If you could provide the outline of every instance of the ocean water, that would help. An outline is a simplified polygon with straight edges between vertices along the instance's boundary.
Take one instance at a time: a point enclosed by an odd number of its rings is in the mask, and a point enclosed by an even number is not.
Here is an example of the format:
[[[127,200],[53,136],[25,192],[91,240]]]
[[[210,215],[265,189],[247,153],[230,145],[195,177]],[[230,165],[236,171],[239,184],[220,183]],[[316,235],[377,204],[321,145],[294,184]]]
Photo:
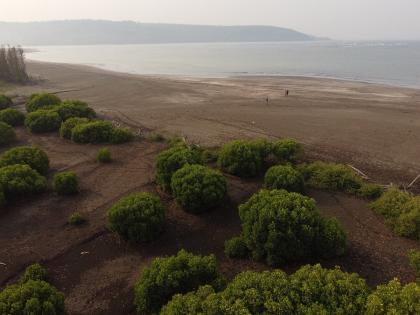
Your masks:
[[[83,64],[120,72],[140,74],[220,77],[241,75],[300,76],[325,77],[387,84],[420,88],[420,41],[389,41],[385,42],[351,41],[321,41],[317,42],[233,43],[169,44],[72,46],[46,46],[30,47],[32,52],[27,54],[28,59],[52,62]]]

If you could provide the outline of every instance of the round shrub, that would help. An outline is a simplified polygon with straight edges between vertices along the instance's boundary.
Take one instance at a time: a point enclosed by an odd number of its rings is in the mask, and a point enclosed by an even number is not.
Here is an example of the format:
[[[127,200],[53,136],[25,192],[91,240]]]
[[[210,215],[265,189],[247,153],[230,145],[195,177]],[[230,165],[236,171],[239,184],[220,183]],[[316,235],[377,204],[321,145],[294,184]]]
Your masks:
[[[16,139],[16,135],[14,129],[9,125],[5,123],[1,122],[0,123],[0,146],[5,145],[7,145],[15,141]]]
[[[76,117],[81,118],[85,118],[92,119],[96,117],[96,114],[94,110],[89,107],[86,103],[79,101],[64,101],[64,102],[54,108],[53,110],[59,114],[60,118],[64,121],[68,120],[67,119]]]
[[[300,159],[301,159],[304,153],[304,149],[302,144],[292,139],[282,139],[273,143],[273,148],[272,146],[273,153],[279,161],[288,162],[295,162]]]
[[[110,142],[114,144],[118,144],[125,143],[131,141],[134,137],[133,133],[127,128],[114,128],[112,131],[110,138]]]
[[[10,108],[8,108],[0,111],[0,122],[3,122],[8,124],[12,126],[18,126],[23,125],[25,119],[25,115],[21,112],[18,110]]]
[[[170,192],[171,188],[171,180],[174,173],[185,165],[188,164],[202,164],[201,153],[184,145],[177,145],[173,147],[160,153],[157,158],[156,163],[156,180],[159,185],[166,191]]]
[[[40,314],[51,315],[65,315],[64,295],[55,288],[46,282],[30,280],[22,284],[8,286],[4,290],[0,292],[0,314],[9,314],[36,315]]]
[[[97,156],[97,161],[101,163],[108,163],[112,161],[111,154],[108,148],[103,148],[99,150]]]
[[[38,281],[46,281],[47,277],[47,270],[39,264],[34,264],[27,267],[23,275],[20,279],[19,283],[25,283],[31,280]]]
[[[391,280],[388,284],[379,286],[377,288],[368,298],[365,314],[368,315],[377,315],[400,314],[419,314],[420,310],[420,285],[413,283],[404,286],[397,280]]]
[[[47,173],[49,169],[49,159],[45,152],[38,148],[32,147],[23,146],[10,149],[0,156],[0,167],[11,165],[20,164],[26,164],[43,175]]]
[[[145,268],[135,286],[135,302],[138,314],[153,314],[159,312],[162,306],[168,302],[174,294],[181,293],[186,293],[198,289],[199,286],[207,284],[213,285],[218,288],[222,280],[217,270],[217,263],[214,255],[206,256],[196,256],[181,249],[176,256],[154,259],[150,267]]]
[[[76,125],[72,130],[72,134],[71,138],[74,142],[81,143],[100,143],[109,142],[111,135],[113,131],[113,127],[111,123],[106,121],[93,121],[88,123]]]
[[[329,244],[337,245],[337,248],[327,248],[338,255],[344,253],[345,249],[339,240],[346,238],[345,233],[337,223],[337,230],[333,231],[325,229],[329,234],[323,235],[322,223],[325,219],[321,217],[316,207],[314,200],[296,193],[289,193],[284,190],[263,190],[250,198],[249,201],[239,207],[239,212],[242,223],[243,235],[244,240],[254,259],[259,260],[264,260],[270,265],[276,266],[286,262],[296,261],[322,255],[318,250],[317,246],[321,240],[327,239]]]
[[[249,251],[245,242],[243,238],[241,237],[235,237],[225,242],[225,255],[230,258],[244,258],[248,256],[249,255]]]
[[[50,109],[57,105],[61,104],[61,99],[55,95],[46,93],[42,93],[38,94],[34,94],[32,95],[31,96],[26,104],[26,109],[28,113],[38,111],[36,110],[45,109]]]
[[[27,165],[11,165],[0,168],[0,186],[3,187],[3,190],[6,200],[21,198],[31,194],[42,192],[46,189],[47,185],[46,179],[37,172]]]
[[[0,97],[0,110],[2,110],[11,107],[13,104],[12,100],[8,96],[1,94]]]
[[[188,164],[183,167],[174,173],[172,177],[171,186],[173,194],[179,204],[188,212],[197,213],[204,212],[219,205],[223,200],[227,191],[227,187],[226,180],[220,172],[204,166],[198,165],[190,165]]]
[[[78,125],[81,124],[85,124],[89,122],[89,118],[84,118],[74,117],[66,120],[61,123],[61,126],[59,132],[61,137],[67,139],[71,139],[72,133],[73,128]]]
[[[261,156],[261,153],[257,146],[245,141],[234,141],[223,146],[219,153],[218,162],[219,167],[228,173],[238,176],[243,177],[253,177],[257,175],[262,169],[263,165],[263,160]]]
[[[87,221],[80,213],[76,212],[72,214],[71,214],[68,219],[68,224],[75,226],[81,225]]]
[[[32,112],[27,115],[25,121],[25,125],[31,132],[36,133],[50,132],[55,131],[59,129],[62,121],[59,115],[55,112],[51,110],[37,110],[39,111]]]
[[[302,174],[291,166],[289,165],[281,165],[277,166],[273,166],[266,172],[265,179],[265,186],[270,189],[284,189],[288,191],[295,192],[302,192],[304,188],[304,180]]]
[[[78,179],[75,173],[73,172],[61,172],[63,173],[59,173],[54,176],[53,184],[53,188],[56,193],[60,195],[68,195],[75,194],[79,192],[79,188]]]
[[[257,139],[249,142],[259,153],[260,155],[263,160],[265,159],[272,153],[273,149],[273,143],[266,139]]]
[[[109,226],[112,231],[116,232],[126,239],[137,242],[146,241],[151,241],[157,238],[162,231],[165,218],[165,208],[159,198],[149,193],[136,193],[123,198],[115,204],[107,211],[107,215]]]

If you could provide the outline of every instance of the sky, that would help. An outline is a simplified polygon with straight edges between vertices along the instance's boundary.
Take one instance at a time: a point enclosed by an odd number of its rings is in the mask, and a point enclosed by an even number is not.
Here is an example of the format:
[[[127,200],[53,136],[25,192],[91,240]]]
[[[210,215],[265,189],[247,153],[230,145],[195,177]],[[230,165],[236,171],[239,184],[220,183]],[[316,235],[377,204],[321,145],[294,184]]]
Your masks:
[[[352,40],[400,40],[409,39],[420,40],[420,0],[11,0],[0,0],[0,21],[34,21],[80,19],[130,20],[142,22],[223,25],[272,25],[290,28],[313,35],[335,39]]]

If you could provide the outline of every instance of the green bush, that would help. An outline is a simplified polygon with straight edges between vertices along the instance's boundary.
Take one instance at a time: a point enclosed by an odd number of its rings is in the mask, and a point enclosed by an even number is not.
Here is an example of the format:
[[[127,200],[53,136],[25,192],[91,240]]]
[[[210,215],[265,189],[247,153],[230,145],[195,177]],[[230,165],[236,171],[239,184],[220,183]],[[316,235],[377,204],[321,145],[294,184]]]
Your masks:
[[[295,162],[299,160],[303,157],[304,153],[304,148],[302,144],[292,139],[282,139],[273,143],[272,148],[273,153],[279,161],[286,162]]]
[[[230,258],[245,258],[249,255],[249,251],[245,241],[244,241],[243,237],[239,236],[240,237],[235,237],[225,242],[225,255]]]
[[[263,164],[263,160],[261,156],[261,152],[259,148],[255,145],[249,142],[245,141],[234,141],[223,146],[219,153],[218,162],[219,167],[228,173],[241,177],[253,177],[257,175],[262,170]]]
[[[219,149],[217,148],[206,148],[208,149],[204,149],[201,154],[202,156],[202,161],[207,164],[209,163],[213,163],[217,162],[219,154]]]
[[[379,199],[371,203],[370,206],[376,212],[384,216],[388,225],[399,235],[416,239],[420,239],[420,197],[418,196],[414,197],[412,194],[402,191],[392,186],[388,191],[383,194]]]
[[[288,191],[295,192],[302,192],[304,189],[304,180],[302,174],[291,166],[289,165],[281,165],[277,166],[272,166],[266,173],[264,182],[266,187],[269,189],[284,189]]]
[[[420,282],[420,251],[418,250],[411,250],[409,253],[408,258],[409,256],[409,261],[410,265],[415,272],[418,279]]]
[[[108,163],[112,161],[111,154],[108,148],[103,148],[99,150],[97,156],[97,161],[101,163]]]
[[[154,259],[150,267],[145,268],[135,286],[135,302],[138,314],[153,314],[159,312],[162,306],[168,302],[174,294],[181,293],[186,293],[197,289],[202,285],[209,284],[218,287],[222,281],[217,269],[217,263],[214,255],[206,256],[197,256],[182,250],[175,256]]]
[[[177,145],[173,147],[160,153],[157,158],[155,167],[156,169],[156,180],[162,189],[169,192],[171,188],[171,182],[172,176],[176,171],[182,167],[187,164],[202,164],[201,156],[199,152],[184,145]]]
[[[220,172],[204,166],[198,165],[191,165],[187,164],[173,174],[171,183],[171,187],[173,194],[177,201],[187,212],[196,213],[204,212],[221,204],[227,192],[227,185],[226,180]]]
[[[127,128],[114,128],[110,136],[110,140],[109,141],[114,144],[120,144],[132,141],[134,137],[133,133]]]
[[[104,121],[93,121],[88,123],[76,125],[72,130],[72,134],[71,138],[74,142],[81,143],[102,143],[109,142],[114,128],[110,122]]]
[[[68,224],[76,226],[79,225],[81,225],[86,222],[86,220],[80,213],[76,212],[72,214],[71,214],[68,219]]]
[[[414,283],[403,286],[401,284],[398,280],[391,280],[388,284],[379,286],[377,288],[368,298],[365,315],[379,315],[398,314],[415,315],[420,313],[420,286]]]
[[[259,153],[262,159],[265,160],[269,155],[273,153],[273,143],[270,141],[266,139],[257,139],[249,142],[249,144],[255,148]]]
[[[19,282],[21,283],[25,283],[31,280],[38,281],[46,281],[47,277],[47,270],[39,264],[34,264],[27,267],[23,275],[20,279]]]
[[[112,206],[107,212],[107,215],[109,226],[112,231],[116,232],[126,239],[137,242],[145,241],[146,242],[151,241],[156,239],[162,231],[165,218],[165,208],[161,201],[158,197],[148,193],[135,193],[123,198]]]
[[[272,314],[296,314],[300,315],[309,314],[335,314],[358,315],[363,314],[369,290],[364,280],[357,275],[343,272],[338,268],[330,270],[321,268],[320,264],[315,266],[304,266],[290,276],[280,270],[259,272],[253,272],[249,271],[241,273],[222,291],[217,293],[209,286],[202,286],[195,292],[191,292],[184,295],[177,294],[172,299],[162,310],[161,315],[189,315],[193,314],[208,315],[224,314],[228,315],[245,314],[249,315]]]
[[[0,146],[7,145],[15,141],[16,141],[16,134],[12,126],[2,122],[0,122]]]
[[[53,184],[53,188],[56,193],[60,195],[68,195],[75,194],[79,192],[79,186],[78,179],[75,173],[73,172],[61,172],[63,173],[59,173],[54,176]]]
[[[59,105],[54,108],[53,110],[58,113],[62,121],[66,121],[70,118],[85,118],[92,119],[96,117],[96,115],[95,111],[88,106],[87,103],[75,100],[71,100],[73,101],[65,101]]]
[[[62,121],[59,115],[55,112],[51,110],[38,110],[28,114],[25,119],[25,125],[31,132],[35,133],[39,133],[57,131],[60,127]]]
[[[15,199],[25,197],[28,195],[41,192],[45,190],[47,186],[46,179],[43,177],[36,171],[31,168],[27,165],[11,165],[0,168],[0,187],[3,187],[3,191],[6,200]]]
[[[24,283],[9,286],[0,292],[0,314],[15,315],[65,315],[64,295],[55,288],[46,282],[30,280]]]
[[[2,110],[11,107],[13,104],[12,100],[8,96],[1,94],[0,95],[0,110]]]
[[[0,122],[3,122],[8,124],[12,126],[19,126],[24,124],[25,116],[23,113],[18,110],[10,108],[8,108],[0,111]]]
[[[67,139],[71,139],[72,133],[73,128],[78,125],[81,124],[85,124],[89,122],[90,121],[88,118],[84,118],[74,117],[66,120],[61,123],[60,131],[60,136],[63,138]]]
[[[34,147],[23,146],[19,147],[13,148],[7,151],[0,156],[0,167],[11,165],[20,164],[26,164],[43,175],[47,173],[49,169],[49,161],[48,157],[45,152],[38,148]]]
[[[366,183],[362,183],[361,187],[360,187],[356,193],[358,195],[361,197],[375,199],[379,198],[384,193],[384,189],[382,186],[375,184]]]
[[[60,104],[61,103],[61,99],[55,95],[46,93],[41,93],[39,94],[35,94],[31,95],[27,103],[26,104],[26,109],[28,113],[38,111],[36,110],[45,109],[51,109],[55,106]]]
[[[154,132],[151,132],[147,137],[148,140],[152,142],[161,142],[165,141],[165,137],[162,134]]]
[[[285,262],[297,261],[316,256],[338,256],[344,254],[346,247],[346,236],[339,223],[327,222],[320,216],[314,200],[296,193],[289,193],[284,190],[263,190],[250,198],[249,201],[239,207],[239,212],[242,223],[242,233],[244,240],[254,259],[259,260],[264,260],[270,265],[277,266]],[[329,253],[318,252],[320,242],[325,242]]]

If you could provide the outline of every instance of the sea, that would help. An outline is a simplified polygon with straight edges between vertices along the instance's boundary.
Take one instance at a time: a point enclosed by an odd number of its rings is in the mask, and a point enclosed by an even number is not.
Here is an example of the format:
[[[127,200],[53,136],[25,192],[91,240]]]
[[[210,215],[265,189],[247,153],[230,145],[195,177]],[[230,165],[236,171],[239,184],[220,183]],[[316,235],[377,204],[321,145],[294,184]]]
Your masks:
[[[168,75],[196,77],[264,76],[300,76],[330,78],[368,82],[416,88],[420,88],[420,41],[329,41],[297,42],[221,43],[154,44],[76,46],[38,46],[28,47],[27,58],[31,60],[62,63],[81,64],[119,72],[148,75]]]

